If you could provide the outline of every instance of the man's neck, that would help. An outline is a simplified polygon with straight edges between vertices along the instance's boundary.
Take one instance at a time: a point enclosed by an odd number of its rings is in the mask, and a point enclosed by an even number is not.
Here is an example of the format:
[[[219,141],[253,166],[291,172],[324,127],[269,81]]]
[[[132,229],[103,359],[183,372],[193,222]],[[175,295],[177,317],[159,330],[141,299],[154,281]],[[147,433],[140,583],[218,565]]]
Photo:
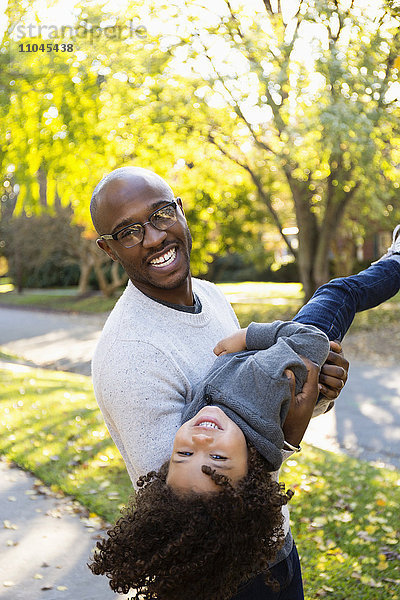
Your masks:
[[[181,306],[193,306],[194,304],[191,276],[189,275],[183,284],[175,288],[171,289],[158,288],[144,284],[132,281],[134,286],[147,296],[153,299]]]

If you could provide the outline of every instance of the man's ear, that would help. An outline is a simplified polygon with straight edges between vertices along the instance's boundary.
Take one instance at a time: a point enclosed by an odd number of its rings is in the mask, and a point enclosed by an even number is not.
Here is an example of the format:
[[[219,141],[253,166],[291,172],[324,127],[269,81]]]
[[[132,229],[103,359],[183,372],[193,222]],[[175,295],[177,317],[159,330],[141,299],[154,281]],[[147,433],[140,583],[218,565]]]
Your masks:
[[[118,258],[111,248],[110,247],[104,239],[98,238],[96,241],[97,246],[102,250],[114,261],[118,262]]]

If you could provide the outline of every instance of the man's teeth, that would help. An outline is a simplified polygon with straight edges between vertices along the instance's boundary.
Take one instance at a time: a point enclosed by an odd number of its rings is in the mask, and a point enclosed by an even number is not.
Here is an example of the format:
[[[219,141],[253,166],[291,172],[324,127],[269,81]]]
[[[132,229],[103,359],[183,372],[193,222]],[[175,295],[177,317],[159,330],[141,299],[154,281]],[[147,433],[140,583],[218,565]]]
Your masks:
[[[205,421],[198,424],[198,426],[202,427],[206,427],[210,428],[219,429],[219,427],[215,424],[211,422]]]
[[[176,255],[176,248],[173,248],[167,252],[163,255],[150,261],[151,264],[157,266],[165,266],[171,263],[175,259]]]

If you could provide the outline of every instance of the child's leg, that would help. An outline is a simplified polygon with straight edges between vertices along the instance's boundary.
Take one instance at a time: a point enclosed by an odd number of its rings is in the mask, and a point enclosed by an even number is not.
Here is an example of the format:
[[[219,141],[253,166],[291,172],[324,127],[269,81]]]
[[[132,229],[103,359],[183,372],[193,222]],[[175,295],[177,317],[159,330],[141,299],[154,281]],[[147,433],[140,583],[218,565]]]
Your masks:
[[[400,288],[400,255],[393,255],[389,258],[381,260],[358,274],[343,278],[337,278],[319,288],[307,304],[303,306],[293,320],[306,324],[314,325],[326,333],[330,340],[341,340],[349,328],[356,313],[377,306],[390,298],[397,293]]]

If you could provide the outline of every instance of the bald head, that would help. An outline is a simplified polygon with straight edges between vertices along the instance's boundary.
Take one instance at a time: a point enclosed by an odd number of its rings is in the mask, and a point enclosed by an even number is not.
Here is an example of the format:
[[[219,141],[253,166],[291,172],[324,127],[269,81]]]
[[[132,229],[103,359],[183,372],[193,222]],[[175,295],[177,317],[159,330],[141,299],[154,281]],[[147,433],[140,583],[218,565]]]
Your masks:
[[[134,195],[139,195],[145,191],[153,191],[155,195],[164,197],[169,200],[173,201],[174,197],[172,189],[162,178],[152,171],[139,167],[130,166],[118,168],[107,175],[98,183],[93,192],[90,204],[90,210],[93,224],[98,234],[107,233],[107,223],[103,223],[101,207],[103,203],[107,203],[114,190],[124,188]]]

